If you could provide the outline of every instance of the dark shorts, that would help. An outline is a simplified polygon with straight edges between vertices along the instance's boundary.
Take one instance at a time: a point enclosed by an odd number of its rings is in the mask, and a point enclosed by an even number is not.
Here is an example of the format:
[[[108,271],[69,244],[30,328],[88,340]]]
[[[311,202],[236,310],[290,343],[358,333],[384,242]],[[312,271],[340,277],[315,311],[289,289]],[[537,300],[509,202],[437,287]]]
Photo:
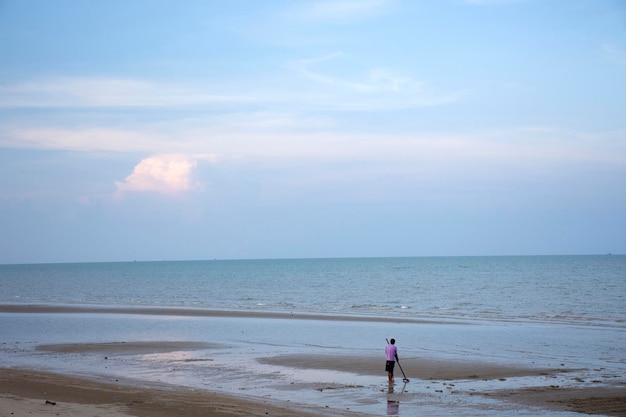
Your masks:
[[[385,371],[389,372],[393,374],[395,363],[395,361],[386,361]]]

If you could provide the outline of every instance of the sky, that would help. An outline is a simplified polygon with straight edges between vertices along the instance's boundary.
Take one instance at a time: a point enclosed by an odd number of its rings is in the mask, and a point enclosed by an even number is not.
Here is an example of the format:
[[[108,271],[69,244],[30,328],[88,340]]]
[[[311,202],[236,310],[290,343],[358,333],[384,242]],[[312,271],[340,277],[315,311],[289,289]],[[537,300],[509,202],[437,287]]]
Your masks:
[[[626,2],[622,0],[228,0],[150,0],[0,0],[0,263],[405,256],[542,255],[626,253]]]

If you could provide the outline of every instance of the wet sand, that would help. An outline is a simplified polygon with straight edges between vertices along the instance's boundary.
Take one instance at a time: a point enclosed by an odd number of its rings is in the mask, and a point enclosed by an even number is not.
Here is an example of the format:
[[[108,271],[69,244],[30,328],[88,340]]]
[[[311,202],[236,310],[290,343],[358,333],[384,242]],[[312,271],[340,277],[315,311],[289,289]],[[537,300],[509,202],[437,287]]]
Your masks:
[[[512,390],[502,390],[487,394],[495,398],[515,402],[527,406],[534,406],[557,411],[567,411],[593,415],[612,416],[626,416],[626,387],[622,386],[608,387],[564,388],[554,386],[548,387],[540,387]]]
[[[501,390],[490,390],[467,392],[471,396],[482,396],[549,410],[576,412],[586,414],[626,417],[626,379],[622,378],[610,386],[586,386],[581,388],[563,387],[553,385]],[[409,358],[400,361],[403,368],[410,371],[411,380],[436,381],[476,380],[480,381],[499,380],[505,381],[509,378],[529,376],[554,376],[576,370],[560,368],[534,368],[500,365],[482,362],[442,361],[427,359]],[[354,358],[318,355],[284,355],[261,359],[261,362],[284,366],[303,368],[324,369],[375,375],[380,375],[380,362],[372,358]],[[402,374],[396,366],[396,377],[397,385],[402,379]],[[452,389],[454,384],[444,384],[438,387]]]
[[[176,341],[144,341],[140,342],[120,342],[98,343],[81,343],[61,344],[39,345],[36,350],[43,351],[61,353],[95,353],[111,355],[146,354],[155,353],[162,353],[178,351],[185,351],[203,349],[220,348],[222,345],[215,343],[192,342]]]
[[[12,369],[1,369],[0,374],[0,417],[30,416],[35,417],[61,416],[90,417],[96,415],[102,417],[114,416],[119,417],[133,416],[140,417],[194,417],[205,415],[220,417],[259,416],[273,416],[284,417],[298,415],[315,417],[328,415],[319,410],[293,406],[289,404],[273,404],[268,401],[252,401],[236,397],[204,391],[164,386],[139,387],[119,382],[104,382],[49,373]]]
[[[161,417],[173,416],[184,417],[207,415],[218,417],[259,416],[274,416],[283,417],[298,415],[315,417],[330,416],[359,415],[353,412],[326,409],[322,407],[303,406],[290,403],[253,400],[211,392],[207,390],[193,390],[180,387],[175,389],[170,386],[138,386],[123,382],[88,379],[43,372],[17,369],[1,369],[0,374],[0,417],[28,416],[39,417],[54,415],[63,416],[88,417],[95,415],[102,417],[112,416]],[[521,389],[496,391],[476,394],[518,403],[523,406],[532,406],[555,411],[571,411],[586,414],[613,416],[626,416],[626,392],[624,387],[591,387],[579,389],[574,388],[537,387]]]
[[[326,408],[322,405],[304,405],[296,403],[298,389],[321,390],[316,386],[292,386],[283,388],[294,392],[294,402],[247,397],[214,392],[209,389],[192,389],[186,387],[137,381],[126,381],[113,377],[95,376],[88,378],[22,369],[2,368],[0,372],[0,417],[27,415],[34,417],[52,415],[86,417],[97,415],[101,417],[114,416],[158,417],[173,416],[181,417],[207,415],[219,417],[256,416],[289,416],[296,415],[325,416],[364,415],[344,410]],[[609,416],[626,416],[626,381],[621,380],[610,386],[586,386],[579,388],[551,386],[523,387],[516,389],[498,389],[472,390],[461,395],[485,397],[518,404],[522,407],[538,407],[545,410],[566,411]],[[411,380],[417,384],[433,381],[451,381],[437,387],[452,389],[454,381],[469,380],[483,381],[502,380],[519,376],[554,375],[569,371],[564,369],[530,368],[475,362],[448,361],[408,358],[400,362],[405,369],[411,369]],[[218,346],[204,343],[190,342],[147,342],[67,344],[38,346],[38,350],[59,353],[96,353],[104,355],[133,354],[160,351],[207,349]],[[359,358],[314,354],[277,356],[259,359],[263,363],[302,369],[325,369],[380,376],[380,361],[365,357]]]

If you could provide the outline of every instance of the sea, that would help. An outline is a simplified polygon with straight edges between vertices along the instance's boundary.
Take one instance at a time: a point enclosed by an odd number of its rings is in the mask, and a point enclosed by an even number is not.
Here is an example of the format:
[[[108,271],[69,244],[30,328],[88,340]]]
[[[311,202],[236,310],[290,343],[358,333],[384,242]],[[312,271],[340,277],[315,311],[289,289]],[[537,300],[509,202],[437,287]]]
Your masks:
[[[258,359],[295,354],[382,359],[387,338],[396,338],[400,357],[568,369],[560,376],[504,378],[493,381],[455,380],[456,391],[486,391],[516,387],[621,384],[626,382],[626,255],[585,256],[416,257],[313,259],[168,261],[0,265],[0,367],[20,367],[78,375],[125,378],[142,384],[161,383],[296,404],[322,406],[330,416],[335,409],[367,415],[448,415],[471,416],[511,415],[562,416],[578,414],[511,405],[478,396],[441,397],[432,390],[433,382],[414,379],[390,400],[382,363],[380,375],[273,365]],[[104,362],[102,356],[88,351],[65,353],[45,347],[63,344],[88,345],[152,341],[206,343],[207,349],[113,355]],[[287,384],[303,388],[288,390]]]

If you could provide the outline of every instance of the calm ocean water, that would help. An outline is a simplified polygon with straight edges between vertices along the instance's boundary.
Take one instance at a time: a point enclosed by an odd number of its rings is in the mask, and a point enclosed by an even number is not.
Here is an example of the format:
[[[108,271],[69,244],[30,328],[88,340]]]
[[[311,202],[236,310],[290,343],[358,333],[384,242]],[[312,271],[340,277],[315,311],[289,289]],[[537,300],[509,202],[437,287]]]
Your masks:
[[[317,405],[371,415],[420,415],[574,417],[575,413],[540,410],[470,394],[500,389],[541,386],[579,387],[605,385],[626,386],[626,256],[583,256],[392,258],[159,262],[64,264],[0,265],[0,305],[106,306],[114,309],[67,309],[68,313],[16,312],[7,307],[0,314],[0,363],[4,366],[33,368],[73,374],[133,379],[145,382],[161,382],[240,395]],[[413,370],[404,362],[411,381],[406,392],[388,394],[382,363],[386,337],[396,337],[401,358],[475,362],[566,370],[563,374],[487,380],[455,380],[456,396],[437,394],[437,381],[412,379]],[[124,354],[100,351],[65,353],[41,349],[42,345],[120,343],[184,340],[209,344],[211,348],[189,351]],[[258,359],[294,354],[357,358],[381,364],[380,375],[275,366]],[[321,320],[315,316],[305,319],[225,315],[160,314],[125,314],[125,307],[152,307],[259,312],[318,313],[335,317],[404,318],[416,320]],[[343,389],[316,389],[329,386],[348,387]],[[393,414],[388,414],[389,400],[394,404]]]
[[[118,306],[160,306],[234,310],[249,310],[370,315],[389,317],[438,318],[491,320],[527,320],[547,322],[565,322],[626,327],[626,256],[548,256],[324,259],[106,263],[11,265],[0,265],[0,303],[80,304]]]

